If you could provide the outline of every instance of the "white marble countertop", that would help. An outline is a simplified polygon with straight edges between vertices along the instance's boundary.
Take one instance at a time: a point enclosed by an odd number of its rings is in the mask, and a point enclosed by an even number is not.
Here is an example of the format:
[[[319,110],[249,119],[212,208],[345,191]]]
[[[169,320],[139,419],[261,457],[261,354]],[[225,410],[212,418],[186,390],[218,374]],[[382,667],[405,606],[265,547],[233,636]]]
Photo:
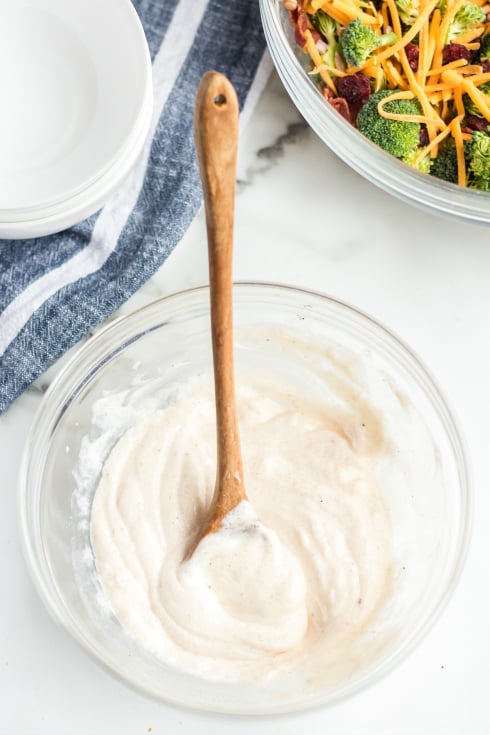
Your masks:
[[[0,516],[0,584],[3,591],[0,612],[0,732],[21,735],[124,735],[182,733],[295,735],[299,731],[322,735],[489,735],[490,727],[488,660],[490,655],[488,564],[490,560],[490,505],[487,413],[490,401],[490,344],[488,323],[490,312],[490,231],[441,219],[400,203],[359,177],[335,157],[304,124],[274,75],[240,142],[238,197],[236,215],[235,278],[272,280],[320,290],[351,303],[379,319],[411,345],[436,376],[460,420],[467,441],[474,470],[476,509],[472,544],[463,577],[446,611],[419,647],[395,672],[350,702],[288,718],[251,719],[205,716],[158,704],[132,692],[95,665],[49,617],[32,586],[21,553],[16,513],[16,479],[25,435],[44,390],[64,360],[56,364],[0,418],[0,458],[2,473],[2,512]],[[164,266],[124,308],[125,312],[162,295],[208,281],[204,223],[202,213]]]

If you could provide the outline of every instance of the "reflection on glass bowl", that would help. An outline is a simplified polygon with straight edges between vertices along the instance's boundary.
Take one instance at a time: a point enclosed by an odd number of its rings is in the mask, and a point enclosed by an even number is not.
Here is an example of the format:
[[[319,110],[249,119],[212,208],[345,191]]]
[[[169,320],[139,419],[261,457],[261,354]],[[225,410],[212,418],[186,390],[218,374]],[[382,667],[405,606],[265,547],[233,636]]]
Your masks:
[[[85,495],[77,496],[75,474],[83,441],[101,445],[103,413],[94,422],[94,407],[103,405],[104,398],[130,394],[141,403],[155,399],[155,386],[169,397],[182,382],[212,370],[208,288],[193,289],[164,298],[108,325],[82,347],[53,382],[33,422],[24,453],[20,481],[20,517],[25,553],[35,584],[50,613],[97,662],[126,683],[152,697],[192,708],[221,712],[251,714],[288,712],[345,699],[373,683],[402,661],[427,632],[449,599],[462,569],[469,535],[471,496],[467,464],[459,430],[436,384],[412,352],[381,325],[352,307],[319,294],[272,284],[240,284],[234,286],[236,376],[245,375],[251,364],[283,383],[310,374],[308,361],[325,343],[358,356],[369,366],[370,380],[388,387],[400,406],[409,405],[411,440],[399,446],[401,465],[414,480],[408,494],[405,481],[392,483],[383,491],[393,530],[392,588],[356,643],[356,655],[338,676],[325,676],[322,686],[312,687],[305,676],[276,681],[272,678],[256,681],[209,681],[169,666],[140,647],[120,625],[104,598],[91,550],[89,523],[94,484]],[[275,335],[286,332],[300,336],[286,352],[274,349]],[[131,419],[120,427],[120,434],[131,426]],[[427,476],[420,470],[428,465],[433,469]],[[392,416],[386,416],[389,427],[396,426]],[[421,426],[423,442],[413,429]],[[253,341],[254,330],[263,337]]]

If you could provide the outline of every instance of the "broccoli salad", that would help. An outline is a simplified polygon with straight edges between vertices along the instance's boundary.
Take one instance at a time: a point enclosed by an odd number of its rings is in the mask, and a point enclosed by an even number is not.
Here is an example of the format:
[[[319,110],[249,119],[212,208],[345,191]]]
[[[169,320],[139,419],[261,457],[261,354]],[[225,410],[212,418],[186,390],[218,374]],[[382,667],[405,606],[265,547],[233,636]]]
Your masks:
[[[481,0],[470,2],[466,0],[283,0],[294,28],[295,40],[309,57],[312,75],[326,99],[345,118],[370,140],[406,164],[440,179],[472,188],[490,192],[490,5]]]

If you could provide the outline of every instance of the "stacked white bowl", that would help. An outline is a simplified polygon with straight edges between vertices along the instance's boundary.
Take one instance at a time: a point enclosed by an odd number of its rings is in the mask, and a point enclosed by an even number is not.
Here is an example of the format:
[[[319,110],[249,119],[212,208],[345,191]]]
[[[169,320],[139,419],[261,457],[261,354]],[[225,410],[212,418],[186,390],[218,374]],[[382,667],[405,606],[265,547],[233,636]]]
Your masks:
[[[0,237],[17,239],[40,236],[59,231],[81,221],[101,207],[129,173],[142,149],[150,126],[153,99],[150,55],[142,26],[130,0],[0,0],[0,67],[3,71],[0,83],[2,110],[0,117]]]

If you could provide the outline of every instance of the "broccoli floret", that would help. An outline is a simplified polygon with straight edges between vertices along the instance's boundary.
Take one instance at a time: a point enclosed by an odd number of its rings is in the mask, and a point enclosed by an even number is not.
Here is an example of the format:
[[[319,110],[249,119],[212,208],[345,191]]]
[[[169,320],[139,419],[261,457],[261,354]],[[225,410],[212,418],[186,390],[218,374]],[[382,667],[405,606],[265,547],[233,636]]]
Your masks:
[[[452,22],[449,26],[448,32],[446,38],[446,43],[450,43],[460,35],[470,30],[476,25],[485,21],[486,15],[478,5],[470,2],[464,4],[456,14]]]
[[[467,161],[467,186],[485,191],[490,191],[490,137],[484,132],[473,132],[471,140],[465,145],[465,154]]]
[[[475,104],[469,95],[465,94],[463,97],[463,101],[466,113],[480,118],[484,117],[479,109]],[[490,105],[490,82],[486,82],[488,83],[481,84],[478,89],[488,97],[488,102]]]
[[[482,37],[480,44],[479,55],[481,60],[486,59],[490,59],[490,32]]]
[[[407,26],[412,26],[416,20],[418,16],[420,8],[419,0],[395,0],[399,15],[403,23]]]
[[[419,146],[420,123],[416,122],[408,122],[388,119],[378,114],[378,102],[399,90],[382,90],[371,95],[360,111],[357,118],[357,127],[365,136],[385,150],[398,158],[402,158]],[[409,100],[394,100],[386,104],[384,109],[388,112],[407,115],[421,115],[420,105],[416,99]]]
[[[429,156],[425,156],[417,163],[415,162],[417,158],[420,154],[420,149],[416,148],[405,155],[401,160],[408,165],[424,173],[430,174],[431,164],[431,160]]]
[[[439,148],[438,155],[432,160],[430,172],[431,175],[449,182],[452,183],[458,183],[458,170],[456,148],[453,140],[451,139],[444,145]]]
[[[335,58],[338,48],[337,27],[336,21],[321,9],[319,9],[316,13],[310,16],[310,20],[315,29],[322,35],[328,45],[327,51],[322,55],[323,61],[328,65],[335,68],[336,67]]]
[[[368,25],[364,25],[359,19],[355,19],[348,24],[343,33],[340,39],[340,45],[344,58],[349,65],[355,67],[360,67],[378,47],[394,44],[398,40],[398,36],[394,33],[390,33],[379,35],[372,31]]]

